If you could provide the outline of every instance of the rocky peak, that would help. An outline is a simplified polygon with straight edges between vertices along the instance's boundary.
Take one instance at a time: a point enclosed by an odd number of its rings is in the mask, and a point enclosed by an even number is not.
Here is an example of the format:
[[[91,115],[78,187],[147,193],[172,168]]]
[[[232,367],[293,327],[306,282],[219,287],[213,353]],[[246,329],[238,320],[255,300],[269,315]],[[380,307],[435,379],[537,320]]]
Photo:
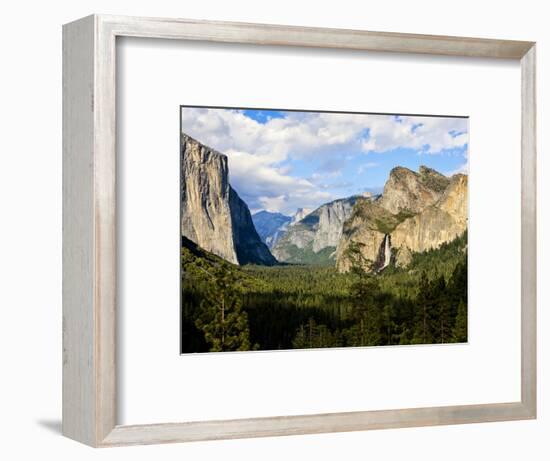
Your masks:
[[[421,182],[427,187],[435,191],[440,192],[444,191],[449,184],[449,178],[433,169],[422,165],[419,168],[419,174]]]
[[[304,218],[310,213],[312,212],[312,209],[308,208],[298,208],[292,217],[290,225],[291,224],[292,225],[300,221]]]
[[[379,200],[369,202],[362,200],[357,202],[350,217],[343,226],[343,236],[337,249],[337,268],[342,272],[348,271],[351,263],[347,250],[356,246],[360,246],[362,256],[373,263],[376,270],[385,267],[390,260],[401,266],[408,265],[414,252],[419,252],[439,247],[442,243],[451,241],[466,231],[468,217],[467,196],[468,177],[462,173],[449,178],[430,168],[421,166],[418,173],[403,167],[396,167],[391,171],[382,196]],[[393,251],[395,256],[385,256]]]
[[[382,196],[380,200],[380,205],[392,213],[407,212],[417,213],[428,206],[432,205],[440,198],[448,183],[449,179],[434,170],[427,167],[420,167],[419,174],[405,167],[396,167],[391,170],[388,181],[386,182]]]

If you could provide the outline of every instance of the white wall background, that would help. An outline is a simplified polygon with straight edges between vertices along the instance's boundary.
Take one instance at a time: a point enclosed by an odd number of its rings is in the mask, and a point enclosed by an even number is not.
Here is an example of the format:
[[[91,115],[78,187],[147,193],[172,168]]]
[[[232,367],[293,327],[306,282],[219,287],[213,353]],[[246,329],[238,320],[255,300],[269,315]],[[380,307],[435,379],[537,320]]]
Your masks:
[[[549,163],[543,149],[550,137],[545,128],[545,112],[550,105],[550,95],[544,86],[550,77],[550,36],[544,2],[525,0],[521,2],[479,1],[446,2],[425,0],[380,2],[341,0],[329,3],[282,0],[275,2],[206,0],[185,2],[112,0],[43,2],[22,0],[3,6],[0,33],[3,60],[0,75],[0,110],[2,125],[0,132],[0,199],[2,218],[0,241],[0,342],[2,358],[0,373],[0,430],[3,435],[0,450],[4,459],[24,459],[33,457],[93,459],[214,459],[356,459],[373,458],[417,460],[515,459],[546,460],[550,453],[550,402],[546,399],[547,351],[550,344],[544,334],[550,326],[544,307],[550,302],[550,290],[544,282],[550,275],[548,241],[544,239],[550,224],[550,214],[544,200],[550,193]],[[534,40],[538,42],[539,94],[539,419],[535,421],[379,431],[114,449],[92,450],[60,436],[61,394],[61,24],[93,12],[115,14],[182,17],[439,34]]]
[[[158,40],[124,39],[118,48],[119,93],[118,106],[119,149],[117,153],[118,181],[118,315],[119,423],[126,424],[222,419],[515,401],[520,400],[520,201],[520,133],[520,65],[492,60],[415,57],[382,53],[358,53],[341,58],[341,54],[269,47],[198,45]],[[179,222],[179,181],[177,128],[178,103],[231,106],[284,107],[384,111],[433,114],[468,114],[469,120],[469,298],[469,344],[311,351],[276,351],[240,354],[178,355],[179,296],[179,239],[175,231]],[[188,72],[190,61],[197,68],[240,69],[224,75],[223,82],[217,72]],[[501,261],[503,248],[507,248],[507,264],[494,264],[488,279],[486,261]],[[218,392],[218,376],[226,376],[223,395]],[[499,199],[486,191],[490,177]],[[500,159],[499,175],[492,175]],[[494,233],[494,222],[499,219],[498,233]],[[497,319],[499,328],[488,327]],[[143,340],[152,331],[152,341]]]

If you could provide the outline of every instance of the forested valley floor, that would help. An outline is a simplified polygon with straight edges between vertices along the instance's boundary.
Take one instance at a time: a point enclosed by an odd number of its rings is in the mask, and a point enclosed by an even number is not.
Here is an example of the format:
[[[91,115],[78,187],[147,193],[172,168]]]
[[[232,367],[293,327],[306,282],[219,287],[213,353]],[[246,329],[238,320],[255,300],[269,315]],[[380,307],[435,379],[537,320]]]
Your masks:
[[[188,239],[182,237],[181,260],[182,264],[181,305],[181,352],[233,351],[424,344],[467,342],[467,233],[463,235],[437,249],[414,254],[412,261],[406,268],[388,267],[378,274],[365,269],[365,264],[355,264],[349,273],[338,273],[334,267],[313,265],[237,266],[203,250]]]

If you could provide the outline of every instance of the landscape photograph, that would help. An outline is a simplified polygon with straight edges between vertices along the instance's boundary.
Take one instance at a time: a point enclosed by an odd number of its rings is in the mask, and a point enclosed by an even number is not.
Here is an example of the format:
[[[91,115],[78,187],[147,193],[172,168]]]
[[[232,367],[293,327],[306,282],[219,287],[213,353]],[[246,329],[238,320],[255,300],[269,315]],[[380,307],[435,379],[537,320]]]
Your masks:
[[[181,273],[180,336],[181,353],[253,351],[468,343],[468,175],[469,121],[467,117],[180,106],[180,195]]]

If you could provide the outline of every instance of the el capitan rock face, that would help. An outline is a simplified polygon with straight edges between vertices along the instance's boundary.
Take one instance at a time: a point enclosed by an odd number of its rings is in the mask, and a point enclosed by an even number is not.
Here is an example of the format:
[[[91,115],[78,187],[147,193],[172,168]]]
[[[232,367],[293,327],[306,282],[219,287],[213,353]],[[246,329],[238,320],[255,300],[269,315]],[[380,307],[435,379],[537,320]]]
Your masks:
[[[360,251],[363,258],[371,262],[374,270],[380,270],[389,264],[388,257],[399,266],[405,266],[409,263],[414,252],[419,252],[439,247],[442,243],[451,241],[467,230],[467,175],[459,174],[449,178],[427,167],[420,167],[418,174],[401,166],[392,170],[384,188],[384,193],[380,199],[370,203],[358,202],[354,208],[353,213],[344,225],[342,238],[338,247],[336,264],[339,271],[344,272],[350,270],[351,262],[349,253],[351,248]],[[387,245],[395,251],[389,253]]]
[[[237,193],[230,185],[228,179],[228,164],[226,156],[200,143],[187,135],[182,134],[181,145],[181,235],[191,240],[205,250],[215,254],[234,264],[253,264],[274,265],[276,261],[265,244],[261,240],[255,228],[247,204],[240,199]]]

